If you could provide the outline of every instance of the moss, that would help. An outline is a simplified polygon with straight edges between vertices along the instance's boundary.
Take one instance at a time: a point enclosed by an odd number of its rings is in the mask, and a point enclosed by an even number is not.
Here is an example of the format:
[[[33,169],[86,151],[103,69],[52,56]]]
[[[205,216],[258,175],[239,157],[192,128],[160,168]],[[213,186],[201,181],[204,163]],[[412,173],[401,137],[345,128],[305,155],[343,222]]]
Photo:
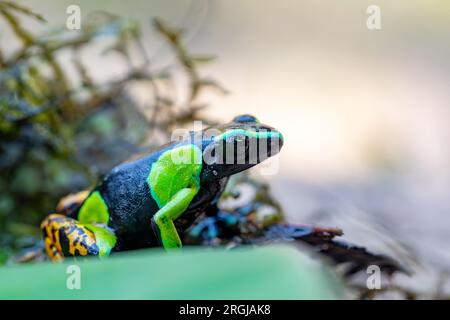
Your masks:
[[[200,119],[198,112],[204,105],[200,106],[196,100],[201,91],[213,87],[221,88],[216,82],[202,77],[196,66],[207,61],[191,55],[184,47],[182,37],[177,31],[159,20],[153,25],[159,37],[150,41],[162,41],[174,51],[178,59],[156,71],[151,68],[151,63],[143,45],[141,27],[137,22],[102,12],[92,15],[92,21],[87,18],[83,20],[84,28],[67,36],[67,31],[63,26],[50,35],[37,35],[21,23],[26,19],[32,19],[45,24],[45,18],[34,10],[11,2],[0,1],[0,16],[21,44],[19,50],[7,55],[0,46],[0,177],[0,247],[17,248],[18,238],[9,236],[8,226],[14,223],[37,226],[43,217],[54,210],[59,198],[69,193],[89,188],[114,166],[137,152],[149,151],[167,140],[172,129],[191,121]],[[81,57],[83,50],[88,50],[95,42],[95,46],[102,45],[106,48],[104,54],[118,56],[128,62],[128,68],[121,78],[108,79],[102,83],[94,82],[96,70],[88,68]],[[152,95],[145,103],[145,112],[141,107],[136,97],[127,89],[135,85],[144,86]],[[185,74],[187,88],[181,88],[177,91],[171,86],[173,74]],[[62,51],[70,56],[71,66],[61,64],[59,56]],[[75,84],[73,78],[81,78],[81,85]]]

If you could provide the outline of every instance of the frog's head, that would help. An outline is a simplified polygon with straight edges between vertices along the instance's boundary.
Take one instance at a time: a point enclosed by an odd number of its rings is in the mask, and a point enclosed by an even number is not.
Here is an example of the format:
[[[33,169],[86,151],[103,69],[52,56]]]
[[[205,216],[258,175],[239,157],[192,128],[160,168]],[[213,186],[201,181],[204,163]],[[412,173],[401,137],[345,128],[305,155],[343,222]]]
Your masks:
[[[207,171],[217,178],[227,177],[252,167],[258,164],[279,152],[283,144],[283,139],[282,134],[275,129],[267,125],[260,123],[254,116],[248,115],[241,115],[234,118],[232,122],[220,127],[207,129],[203,133],[203,158]]]

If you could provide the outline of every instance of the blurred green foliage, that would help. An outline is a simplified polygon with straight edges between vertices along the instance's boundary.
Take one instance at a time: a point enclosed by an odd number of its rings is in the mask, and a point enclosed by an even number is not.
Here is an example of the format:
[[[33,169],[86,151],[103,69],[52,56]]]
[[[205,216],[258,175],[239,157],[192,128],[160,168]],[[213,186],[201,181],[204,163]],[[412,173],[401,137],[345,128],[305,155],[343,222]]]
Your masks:
[[[68,290],[66,284],[70,279],[67,272],[69,265],[74,265],[72,261],[59,264],[33,264],[3,268],[0,273],[0,299],[332,299],[345,298],[346,288],[340,280],[327,266],[292,247],[286,246],[276,246],[255,249],[243,248],[233,250],[213,249],[208,250],[187,248],[181,251],[168,254],[159,249],[154,249],[122,253],[103,261],[92,259],[77,262],[81,272],[80,283],[81,290]]]
[[[34,19],[45,24],[45,18],[30,9],[8,1],[0,1],[0,19],[4,19],[16,38],[20,41],[22,47],[7,57],[0,46],[0,265],[14,250],[34,244],[40,236],[38,226],[41,219],[54,210],[59,198],[69,193],[89,188],[115,165],[123,161],[133,154],[148,151],[167,139],[173,128],[200,118],[200,112],[206,105],[199,102],[200,92],[206,88],[213,88],[225,92],[214,80],[203,78],[196,69],[199,64],[210,61],[213,57],[190,55],[182,45],[182,30],[176,30],[155,19],[153,26],[160,36],[173,50],[176,61],[155,71],[144,47],[140,25],[133,21],[102,12],[93,13],[84,18],[81,30],[61,29],[37,36],[22,25],[23,19]],[[97,70],[88,68],[81,57],[82,50],[99,43],[105,45],[104,55],[118,54],[128,67],[125,75],[99,83],[93,81],[92,76]],[[183,102],[178,102],[180,94],[173,88],[174,74],[181,72],[187,79]],[[143,107],[130,89],[136,85],[146,86],[152,97]],[[70,55],[71,64],[76,74],[69,73],[58,58],[62,51]],[[74,78],[80,78],[80,84],[75,84]]]

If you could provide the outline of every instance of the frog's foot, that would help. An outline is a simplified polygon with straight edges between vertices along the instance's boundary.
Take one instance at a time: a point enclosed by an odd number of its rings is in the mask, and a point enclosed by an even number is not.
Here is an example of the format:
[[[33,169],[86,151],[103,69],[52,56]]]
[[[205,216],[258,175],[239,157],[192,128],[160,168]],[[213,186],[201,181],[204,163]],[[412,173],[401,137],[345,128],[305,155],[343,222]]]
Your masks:
[[[58,214],[51,214],[45,218],[41,225],[43,233],[45,248],[46,253],[53,262],[62,261],[65,257],[72,256],[78,256],[99,255],[99,249],[94,232],[90,231],[86,226],[71,218]]]

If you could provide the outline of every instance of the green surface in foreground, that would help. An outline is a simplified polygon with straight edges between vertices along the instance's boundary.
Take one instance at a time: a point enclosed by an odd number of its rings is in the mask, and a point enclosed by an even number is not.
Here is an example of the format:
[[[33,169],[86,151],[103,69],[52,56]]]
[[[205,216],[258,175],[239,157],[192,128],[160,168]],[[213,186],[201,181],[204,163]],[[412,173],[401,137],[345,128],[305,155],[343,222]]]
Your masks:
[[[157,249],[146,250],[130,253],[121,253],[104,260],[90,259],[83,261],[70,261],[60,264],[44,263],[0,268],[0,299],[183,299],[334,299],[343,297],[344,287],[331,271],[317,260],[313,260],[293,247],[279,246],[262,248],[245,248],[228,251],[217,249],[185,249],[176,253],[167,253]],[[68,290],[66,284],[68,266],[75,263],[81,267],[81,290]]]

